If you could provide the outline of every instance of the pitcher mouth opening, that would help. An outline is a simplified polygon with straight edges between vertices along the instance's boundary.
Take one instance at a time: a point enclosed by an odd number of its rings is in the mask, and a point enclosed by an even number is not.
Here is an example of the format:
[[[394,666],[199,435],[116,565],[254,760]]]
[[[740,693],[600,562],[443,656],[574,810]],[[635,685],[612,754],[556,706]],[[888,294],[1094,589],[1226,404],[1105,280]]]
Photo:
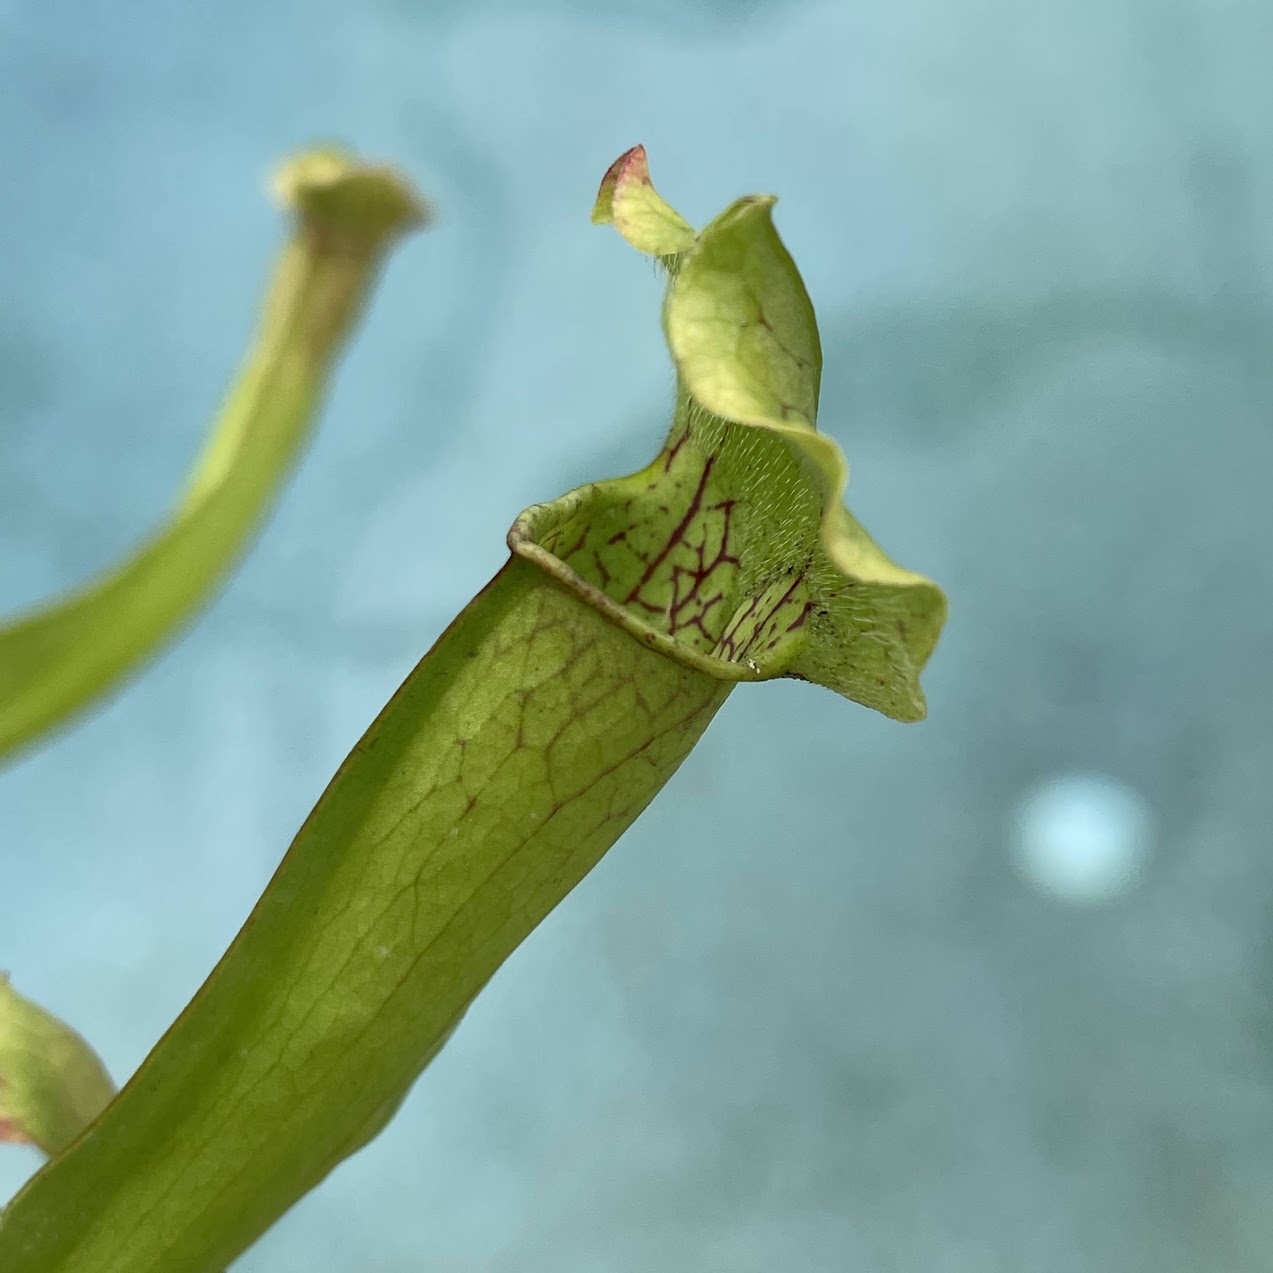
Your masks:
[[[572,565],[570,554],[565,559],[543,545],[539,538],[547,529],[545,521],[555,520],[563,506],[584,503],[590,490],[584,486],[551,503],[531,506],[518,517],[508,534],[508,546],[514,554],[532,563],[581,600],[644,645],[684,665],[721,680],[738,682],[762,680],[779,673],[766,673],[757,662],[745,655],[736,659],[697,647],[608,594],[599,580],[587,577]]]
[[[512,552],[534,564],[592,608],[646,646],[684,665],[721,680],[740,682],[767,679],[755,662],[734,662],[699,651],[647,622],[614,600],[559,558],[536,543],[528,525],[543,506],[538,504],[522,514],[509,532],[508,543]]]
[[[551,502],[532,506],[518,517],[508,535],[510,551],[530,561],[647,647],[721,680],[758,681],[788,674],[805,640],[805,623],[817,609],[807,582],[813,544],[803,545],[793,554],[765,532],[763,502],[753,489],[736,489],[737,455],[719,464],[725,454],[758,445],[784,447],[746,427],[710,420],[683,397],[678,421],[664,449],[647,468],[627,477],[583,486]]]

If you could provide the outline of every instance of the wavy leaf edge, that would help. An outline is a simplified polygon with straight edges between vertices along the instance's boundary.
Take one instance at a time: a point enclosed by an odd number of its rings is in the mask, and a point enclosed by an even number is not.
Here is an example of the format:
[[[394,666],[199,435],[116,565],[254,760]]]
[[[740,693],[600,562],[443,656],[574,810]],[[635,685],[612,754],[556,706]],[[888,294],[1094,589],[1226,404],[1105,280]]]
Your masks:
[[[843,504],[849,468],[838,443],[815,428],[822,353],[812,302],[773,221],[774,195],[752,195],[736,200],[698,234],[656,193],[643,146],[635,146],[607,169],[592,211],[593,224],[612,224],[633,247],[662,261],[669,275],[662,316],[665,339],[677,373],[677,411],[664,447],[649,466],[629,476],[590,484],[523,511],[509,532],[508,545],[650,648],[724,681],[758,681],[783,676],[814,681],[898,720],[919,720],[927,713],[920,678],[947,616],[945,594],[929,579],[892,562]]]

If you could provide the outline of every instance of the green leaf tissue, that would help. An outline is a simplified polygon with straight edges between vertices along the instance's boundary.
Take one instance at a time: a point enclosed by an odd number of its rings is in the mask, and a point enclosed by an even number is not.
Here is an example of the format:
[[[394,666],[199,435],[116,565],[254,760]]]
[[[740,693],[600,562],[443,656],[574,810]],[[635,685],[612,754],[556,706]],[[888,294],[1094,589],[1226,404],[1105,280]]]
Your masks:
[[[933,583],[894,564],[842,506],[847,469],[837,444],[815,430],[822,354],[813,309],[798,271],[773,226],[773,197],[742,197],[697,233],[655,193],[640,146],[607,171],[592,215],[667,267],[663,328],[678,378],[673,423],[661,452],[638,474],[585,486],[521,513],[509,533],[510,560],[442,635],[350,753],[304,825],[247,923],[190,1005],[99,1119],[20,1193],[0,1224],[0,1267],[7,1273],[216,1273],[385,1122],[495,970],[605,853],[671,777],[737,684],[787,676],[813,681],[902,722],[926,712],[919,678],[945,620],[945,598]]]

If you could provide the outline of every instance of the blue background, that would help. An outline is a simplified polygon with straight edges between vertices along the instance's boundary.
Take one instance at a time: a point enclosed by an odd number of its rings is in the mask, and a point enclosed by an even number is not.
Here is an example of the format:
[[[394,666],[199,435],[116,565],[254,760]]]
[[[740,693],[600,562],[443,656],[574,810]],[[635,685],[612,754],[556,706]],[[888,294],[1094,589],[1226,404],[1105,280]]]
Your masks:
[[[388,1131],[291,1212],[238,1266],[249,1273],[421,1269],[1124,1273],[1266,1270],[1273,1259],[1273,717],[1266,664],[1273,637],[1267,495],[1273,462],[1272,10],[1264,0],[1024,0],[589,4],[299,0],[55,5],[10,0],[0,11],[0,597],[6,612],[35,603],[112,562],[162,516],[240,354],[280,226],[259,190],[279,156],[329,136],[403,165],[438,203],[439,224],[395,255],[305,462],[230,588],[178,644],[102,712],[0,774],[0,967],[95,1042],[118,1078],[131,1072],[224,950],[334,767],[437,633],[503,560],[505,527],[524,505],[648,460],[664,432],[671,387],[651,270],[587,216],[601,172],[628,145],[645,142],[659,189],[697,225],[744,192],[778,192],[777,220],[820,312],[826,361],[821,422],[850,455],[852,507],[894,557],[947,587],[952,619],[927,676],[930,721],[904,728],[796,682],[741,688],[657,804],[502,970]],[[1132,842],[1098,794],[1112,787],[1137,814],[1134,870],[1085,898],[1031,865],[1030,834],[1052,834],[1062,858]],[[13,1148],[0,1155],[0,1198],[16,1189],[36,1158]],[[1074,774],[1068,814],[1040,811],[1039,791]]]

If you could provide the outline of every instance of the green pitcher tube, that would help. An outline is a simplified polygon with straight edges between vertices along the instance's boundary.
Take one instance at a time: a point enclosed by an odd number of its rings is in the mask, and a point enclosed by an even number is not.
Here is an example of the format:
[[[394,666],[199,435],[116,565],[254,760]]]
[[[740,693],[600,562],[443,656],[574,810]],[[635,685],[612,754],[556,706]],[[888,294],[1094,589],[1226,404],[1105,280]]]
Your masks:
[[[20,1194],[0,1225],[0,1267],[7,1273],[215,1273],[382,1124],[498,966],[588,871],[673,774],[736,684],[785,675],[811,680],[903,721],[925,713],[918,678],[944,621],[945,599],[931,582],[892,563],[840,503],[848,473],[838,447],[815,429],[821,350],[806,289],[772,225],[772,198],[740,199],[698,235],[655,194],[640,147],[611,166],[593,214],[669,267],[662,321],[678,376],[674,422],[659,456],[639,474],[589,485],[522,513],[509,533],[510,561],[441,636],[347,758],[298,835],[246,925],[189,1007],[102,1116]]]

